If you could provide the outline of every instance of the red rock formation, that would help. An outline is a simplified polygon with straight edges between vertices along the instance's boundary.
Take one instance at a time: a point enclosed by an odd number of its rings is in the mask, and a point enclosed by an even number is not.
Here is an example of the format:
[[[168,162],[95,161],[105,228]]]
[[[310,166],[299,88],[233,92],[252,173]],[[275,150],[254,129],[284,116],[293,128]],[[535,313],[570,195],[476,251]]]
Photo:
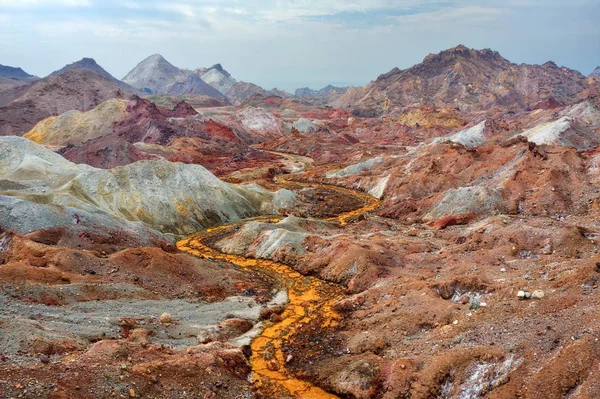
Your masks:
[[[180,101],[182,102],[177,103],[174,108],[170,111],[168,112],[168,116],[171,117],[184,118],[190,116],[194,116],[198,114],[198,112],[190,105],[184,101]]]

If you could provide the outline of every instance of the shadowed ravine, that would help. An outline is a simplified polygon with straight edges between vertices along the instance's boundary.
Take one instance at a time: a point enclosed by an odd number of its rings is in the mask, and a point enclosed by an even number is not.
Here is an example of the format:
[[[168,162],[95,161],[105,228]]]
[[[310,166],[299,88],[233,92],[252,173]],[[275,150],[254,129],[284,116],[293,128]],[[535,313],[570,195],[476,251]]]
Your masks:
[[[344,295],[342,287],[313,277],[304,276],[285,265],[267,260],[249,258],[242,256],[226,254],[212,248],[206,244],[210,238],[220,234],[225,230],[248,223],[244,221],[209,229],[177,243],[179,249],[203,258],[220,259],[242,267],[259,269],[280,281],[288,290],[289,302],[285,310],[281,315],[282,321],[277,323],[267,325],[260,335],[252,341],[252,354],[250,361],[253,372],[253,380],[258,389],[270,397],[281,397],[288,395],[306,399],[335,398],[337,397],[305,381],[293,377],[285,367],[286,357],[282,351],[283,344],[295,334],[299,325],[319,320],[323,328],[334,327],[338,324],[341,316],[333,310],[333,304],[341,299]],[[353,219],[378,207],[380,201],[366,194],[348,189],[321,184],[299,183],[305,186],[335,190],[342,194],[359,197],[363,203],[362,207],[327,220],[335,221],[343,226]],[[265,218],[258,221],[276,223],[282,218]],[[285,181],[280,178],[279,182],[284,185]]]

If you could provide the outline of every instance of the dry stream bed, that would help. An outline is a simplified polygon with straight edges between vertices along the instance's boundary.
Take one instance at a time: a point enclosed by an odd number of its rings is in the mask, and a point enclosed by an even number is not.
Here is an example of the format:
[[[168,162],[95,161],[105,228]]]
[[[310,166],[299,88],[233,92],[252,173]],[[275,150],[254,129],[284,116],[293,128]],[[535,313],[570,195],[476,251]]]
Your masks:
[[[324,328],[334,327],[339,323],[341,316],[333,309],[333,305],[345,296],[342,287],[311,276],[304,276],[286,265],[272,261],[222,253],[207,244],[214,237],[241,226],[246,222],[240,222],[209,229],[177,243],[179,249],[199,257],[226,261],[244,268],[257,269],[277,279],[288,291],[289,302],[281,317],[281,321],[270,324],[251,342],[252,354],[250,361],[253,373],[253,381],[259,390],[269,397],[283,397],[287,395],[307,399],[335,398],[337,397],[305,381],[295,378],[286,368],[286,354],[281,350],[285,342],[293,337],[300,326],[316,321]],[[358,197],[364,205],[359,208],[326,220],[334,221],[343,226],[353,219],[379,207],[379,200],[363,193],[344,188],[320,184],[293,182],[306,187],[334,190],[340,194]],[[276,223],[283,218],[265,218],[258,221]],[[285,180],[279,178],[279,183],[285,186]]]

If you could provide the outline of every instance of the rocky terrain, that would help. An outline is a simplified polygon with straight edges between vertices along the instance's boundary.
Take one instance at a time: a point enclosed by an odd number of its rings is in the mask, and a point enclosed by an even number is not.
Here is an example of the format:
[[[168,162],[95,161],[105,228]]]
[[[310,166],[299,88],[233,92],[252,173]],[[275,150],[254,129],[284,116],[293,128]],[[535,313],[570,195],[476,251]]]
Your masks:
[[[24,135],[28,139],[58,150],[64,157],[72,161],[106,169],[130,164],[139,160],[162,159],[178,162],[201,164],[220,175],[233,172],[251,166],[256,167],[275,158],[249,148],[251,134],[243,125],[236,132],[230,127],[218,122],[212,114],[202,115],[185,102],[181,102],[171,109],[159,107],[150,101],[134,96],[128,100],[112,99],[87,112],[71,111],[58,116],[45,119]],[[253,118],[249,115],[241,123],[248,122]],[[249,124],[248,130],[255,125]]]
[[[513,64],[492,50],[474,50],[459,46],[425,58],[424,62],[405,70],[395,69],[363,87],[300,89],[293,96],[235,80],[220,64],[191,71],[179,69],[157,55],[142,62],[125,79],[129,89],[87,58],[48,77],[0,91],[0,227],[0,397],[46,398],[133,397],[265,398],[584,399],[600,397],[599,291],[600,271],[600,81],[550,62],[542,65]],[[34,79],[15,69],[0,69],[21,79]]]
[[[94,168],[84,164],[77,165],[27,139],[9,136],[1,139],[2,156],[0,166],[6,193],[2,226],[22,234],[42,228],[57,228],[70,218],[75,218],[79,225],[82,217],[94,220],[93,224],[100,225],[103,219],[127,223],[135,222],[139,226],[149,227],[164,233],[188,234],[210,226],[273,212],[270,202],[271,193],[256,187],[235,186],[222,182],[200,165],[187,165],[164,160],[142,161],[123,167],[107,170]],[[47,212],[48,216],[40,217],[39,212]],[[40,208],[33,212],[28,212],[27,208]],[[76,215],[78,209],[86,216]]]

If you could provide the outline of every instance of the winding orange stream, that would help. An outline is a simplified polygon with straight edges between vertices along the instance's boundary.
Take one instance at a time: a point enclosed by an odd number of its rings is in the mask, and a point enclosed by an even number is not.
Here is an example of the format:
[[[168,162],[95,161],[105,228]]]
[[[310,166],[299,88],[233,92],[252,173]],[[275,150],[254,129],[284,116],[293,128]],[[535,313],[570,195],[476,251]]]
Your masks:
[[[341,317],[333,308],[333,304],[340,300],[344,295],[341,287],[312,277],[303,276],[286,265],[266,260],[222,253],[205,244],[208,238],[234,226],[241,226],[249,221],[243,221],[206,230],[177,243],[178,248],[199,257],[224,260],[244,268],[256,268],[276,278],[288,289],[289,304],[281,315],[282,321],[270,324],[251,342],[252,354],[250,361],[253,372],[253,382],[260,391],[273,398],[288,396],[304,399],[331,399],[337,397],[305,381],[294,377],[286,368],[286,356],[282,350],[283,343],[295,333],[300,325],[308,323],[316,319],[322,320],[322,327],[332,327],[338,324]],[[329,185],[293,182],[307,187],[324,188],[360,198],[364,205],[357,209],[326,220],[336,221],[343,226],[354,218],[377,208],[380,201],[366,194],[348,189]],[[281,216],[272,218],[252,219],[256,221],[275,223],[281,220]],[[279,183],[286,182],[280,178]]]

